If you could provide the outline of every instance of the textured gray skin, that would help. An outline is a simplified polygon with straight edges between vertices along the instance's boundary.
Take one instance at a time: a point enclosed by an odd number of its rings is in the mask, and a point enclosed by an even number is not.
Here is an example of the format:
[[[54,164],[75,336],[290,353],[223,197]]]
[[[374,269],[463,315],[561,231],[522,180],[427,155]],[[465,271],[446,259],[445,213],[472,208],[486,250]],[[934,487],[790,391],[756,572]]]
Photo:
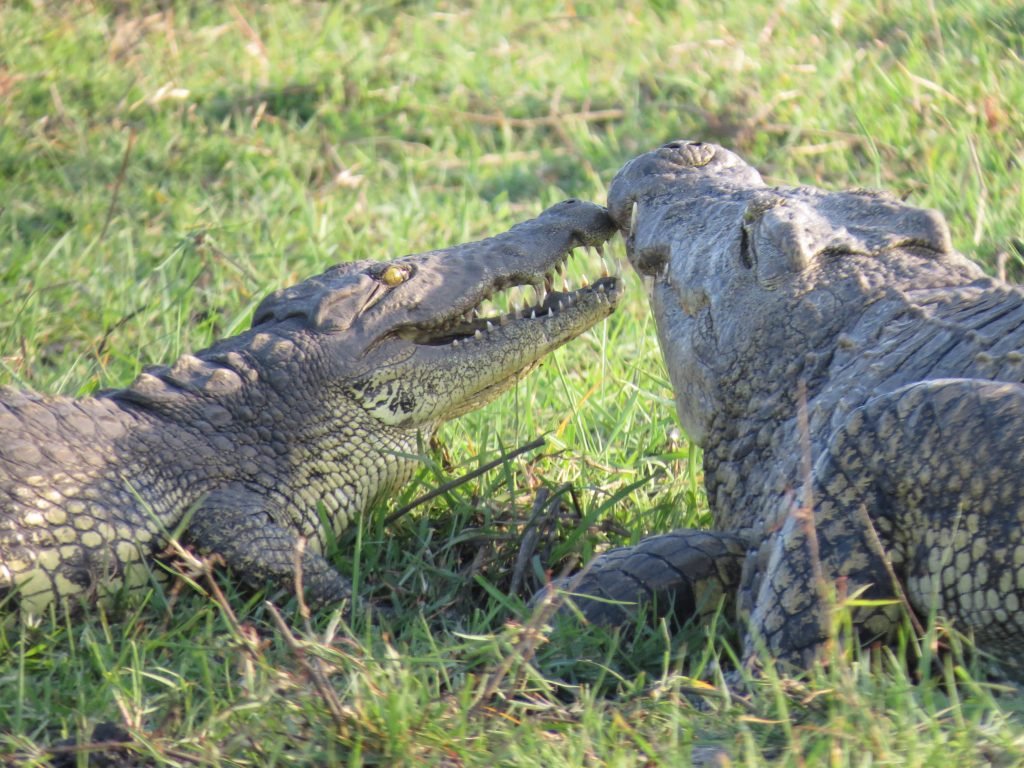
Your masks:
[[[297,544],[306,540],[301,567],[307,600],[318,606],[349,598],[351,586],[321,555],[328,543],[356,517],[408,479],[417,468],[418,443],[442,422],[489,402],[551,351],[611,313],[620,295],[618,279],[604,278],[574,293],[547,293],[539,306],[486,320],[474,318],[483,300],[511,286],[533,284],[541,293],[575,246],[599,246],[616,231],[603,207],[568,200],[492,239],[380,263],[367,261],[344,264],[266,298],[255,311],[252,329],[164,367],[144,371],[130,387],[86,399],[54,398],[7,389],[0,390],[0,586],[25,612],[61,611],[148,583],[147,557],[163,550],[169,533],[180,532],[201,550],[220,554],[237,575],[250,584],[293,587]]]
[[[682,425],[703,448],[706,483],[715,531],[676,531],[597,558],[575,592],[674,605],[685,619],[723,594],[745,625],[744,661],[754,665],[764,651],[785,667],[806,668],[831,637],[833,600],[865,588],[866,598],[904,598],[923,624],[933,612],[974,637],[979,647],[1013,663],[1024,637],[1024,495],[1020,473],[1024,449],[1024,291],[983,275],[978,267],[952,249],[944,219],[934,211],[913,208],[883,194],[769,186],[737,155],[714,145],[679,141],[638,157],[622,168],[610,187],[609,210],[626,237],[630,261],[652,286],[650,298]],[[891,606],[854,611],[860,642],[892,641],[903,611]],[[624,607],[580,597],[577,601],[592,620],[613,624],[625,620]]]

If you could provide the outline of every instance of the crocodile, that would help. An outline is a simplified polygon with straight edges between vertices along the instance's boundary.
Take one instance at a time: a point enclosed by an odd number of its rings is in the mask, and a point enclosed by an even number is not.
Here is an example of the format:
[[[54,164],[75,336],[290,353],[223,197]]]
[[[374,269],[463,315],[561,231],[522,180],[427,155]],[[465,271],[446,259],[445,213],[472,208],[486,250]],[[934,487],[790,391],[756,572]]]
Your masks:
[[[439,424],[489,402],[539,363],[542,357],[610,314],[621,296],[619,277],[605,275],[571,292],[564,282],[565,263],[576,248],[600,248],[616,231],[604,207],[569,199],[493,238],[386,261],[352,261],[267,296],[254,311],[251,328],[168,365],[145,369],[130,386],[85,398],[49,397],[8,387],[0,391],[0,590],[20,614],[65,613],[149,584],[152,557],[160,555],[172,534],[201,552],[217,554],[244,584],[292,589],[301,582],[308,603],[316,608],[351,598],[351,584],[323,557],[329,543],[350,523],[409,479],[418,467],[418,446]],[[532,285],[536,302],[487,315],[484,302],[512,289],[528,296]],[[554,290],[554,275],[563,274],[563,291]]]
[[[892,644],[905,621],[918,631],[935,616],[1007,670],[1018,663],[1024,630],[1024,360],[1024,289],[985,275],[975,263],[953,249],[947,223],[937,211],[909,206],[883,192],[766,185],[758,171],[728,149],[706,143],[677,140],[631,160],[615,176],[608,192],[608,209],[626,239],[629,261],[646,283],[680,423],[702,450],[712,530],[677,530],[600,554],[571,587],[583,615],[597,623],[622,624],[642,606],[698,622],[721,603],[741,628],[743,664],[801,672],[829,657],[842,604],[849,606],[853,645]]]

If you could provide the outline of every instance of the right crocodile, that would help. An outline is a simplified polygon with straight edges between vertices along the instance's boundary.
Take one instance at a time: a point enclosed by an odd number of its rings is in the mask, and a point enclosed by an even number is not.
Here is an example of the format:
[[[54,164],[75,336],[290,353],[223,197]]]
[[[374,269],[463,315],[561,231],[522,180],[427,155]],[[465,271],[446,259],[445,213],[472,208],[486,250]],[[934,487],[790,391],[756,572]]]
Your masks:
[[[1020,656],[1024,623],[1024,289],[990,277],[952,248],[945,220],[934,211],[911,207],[881,193],[767,186],[756,170],[726,148],[678,140],[632,160],[618,172],[609,190],[609,210],[627,241],[629,260],[651,286],[650,299],[683,428],[704,450],[705,481],[714,524],[713,531],[680,530],[596,557],[572,589],[584,614],[597,623],[621,623],[629,612],[620,601],[669,603],[684,620],[714,609],[723,596],[742,621],[744,663],[755,667],[766,658],[786,669],[807,669],[833,635],[833,607],[847,595],[884,602],[853,610],[859,642],[892,641],[906,609],[919,629],[934,613],[1012,667]]]
[[[489,402],[537,364],[542,357],[611,313],[620,297],[618,277],[603,277],[576,291],[554,291],[553,279],[575,247],[600,247],[616,230],[603,207],[570,199],[493,238],[384,262],[352,261],[269,296],[255,310],[252,329],[167,365],[146,370],[128,387],[89,398],[50,397],[0,387],[0,596],[26,613],[58,612],[148,584],[148,562],[175,532],[201,550],[220,555],[246,583],[291,588],[301,582],[310,605],[321,606],[351,597],[350,583],[322,556],[332,540],[354,519],[410,478],[417,467],[417,445],[443,422]],[[511,287],[534,285],[537,304],[480,318],[482,302]]]

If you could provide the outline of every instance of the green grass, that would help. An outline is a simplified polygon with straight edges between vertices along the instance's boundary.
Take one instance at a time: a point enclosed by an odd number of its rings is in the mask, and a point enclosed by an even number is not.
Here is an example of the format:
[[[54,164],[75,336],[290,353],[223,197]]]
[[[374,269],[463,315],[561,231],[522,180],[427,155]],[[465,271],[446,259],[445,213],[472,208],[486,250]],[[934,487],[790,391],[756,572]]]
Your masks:
[[[353,3],[6,3],[0,7],[0,382],[78,396],[126,383],[141,369],[242,329],[263,294],[349,258],[386,258],[492,234],[568,195],[599,200],[623,161],[674,137],[700,138],[729,145],[781,183],[884,187],[947,213],[958,247],[1013,278],[1024,276],[1024,10],[1009,1],[750,2],[540,3]],[[749,704],[728,697],[716,671],[731,658],[726,628],[670,633],[659,627],[620,639],[595,632],[532,633],[518,596],[507,596],[513,562],[538,489],[572,483],[580,509],[568,502],[544,553],[545,565],[675,526],[707,523],[698,457],[677,434],[668,386],[639,283],[627,275],[629,295],[616,316],[567,347],[501,400],[442,429],[424,473],[402,501],[544,433],[548,448],[456,490],[385,529],[383,508],[340,542],[336,559],[373,595],[396,606],[379,624],[340,625],[328,612],[307,624],[289,609],[291,644],[257,596],[231,593],[220,603],[203,577],[114,618],[0,625],[0,757],[47,765],[47,748],[67,738],[88,742],[96,723],[113,722],[131,732],[137,764],[685,765],[693,745],[723,744],[740,765],[1014,765],[1024,762],[1024,699],[986,684],[952,656],[939,673],[893,656],[843,661],[796,692],[771,678],[756,686]],[[701,709],[687,695],[699,679],[718,687]]]

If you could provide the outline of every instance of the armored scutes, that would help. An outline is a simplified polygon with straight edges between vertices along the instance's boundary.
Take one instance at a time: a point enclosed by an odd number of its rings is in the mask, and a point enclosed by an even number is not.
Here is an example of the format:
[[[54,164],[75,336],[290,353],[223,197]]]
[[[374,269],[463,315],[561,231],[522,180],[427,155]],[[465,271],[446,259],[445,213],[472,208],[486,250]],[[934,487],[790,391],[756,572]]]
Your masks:
[[[833,605],[845,595],[902,600],[923,625],[933,611],[1013,667],[1024,636],[1024,290],[991,278],[952,248],[945,221],[937,212],[910,207],[884,194],[766,186],[757,172],[736,155],[712,144],[678,141],[636,158],[621,169],[610,187],[609,210],[626,238],[630,262],[653,285],[650,297],[681,423],[704,450],[705,477],[715,531],[675,531],[599,557],[577,587],[579,593],[625,600],[671,599],[686,618],[724,594],[746,624],[744,661],[756,662],[763,653],[792,669],[808,666],[830,636]],[[892,640],[904,610],[893,603],[854,611],[860,641]],[[579,597],[578,604],[595,621],[616,622],[626,617],[621,606]]]
[[[0,589],[26,612],[60,611],[148,581],[146,558],[162,550],[169,534],[177,532],[202,550],[217,553],[249,584],[292,587],[299,539],[306,542],[300,566],[307,599],[317,606],[348,598],[351,586],[321,555],[327,543],[358,515],[412,476],[419,434],[430,434],[439,423],[489,402],[548,353],[612,312],[620,294],[618,278],[605,277],[575,292],[554,292],[551,278],[575,247],[599,247],[616,230],[602,207],[569,200],[495,238],[380,263],[365,261],[344,264],[266,298],[256,310],[251,330],[140,375],[130,387],[87,399],[53,398],[7,389],[0,390]],[[534,285],[538,304],[487,319],[478,316],[482,302],[509,287]]]

